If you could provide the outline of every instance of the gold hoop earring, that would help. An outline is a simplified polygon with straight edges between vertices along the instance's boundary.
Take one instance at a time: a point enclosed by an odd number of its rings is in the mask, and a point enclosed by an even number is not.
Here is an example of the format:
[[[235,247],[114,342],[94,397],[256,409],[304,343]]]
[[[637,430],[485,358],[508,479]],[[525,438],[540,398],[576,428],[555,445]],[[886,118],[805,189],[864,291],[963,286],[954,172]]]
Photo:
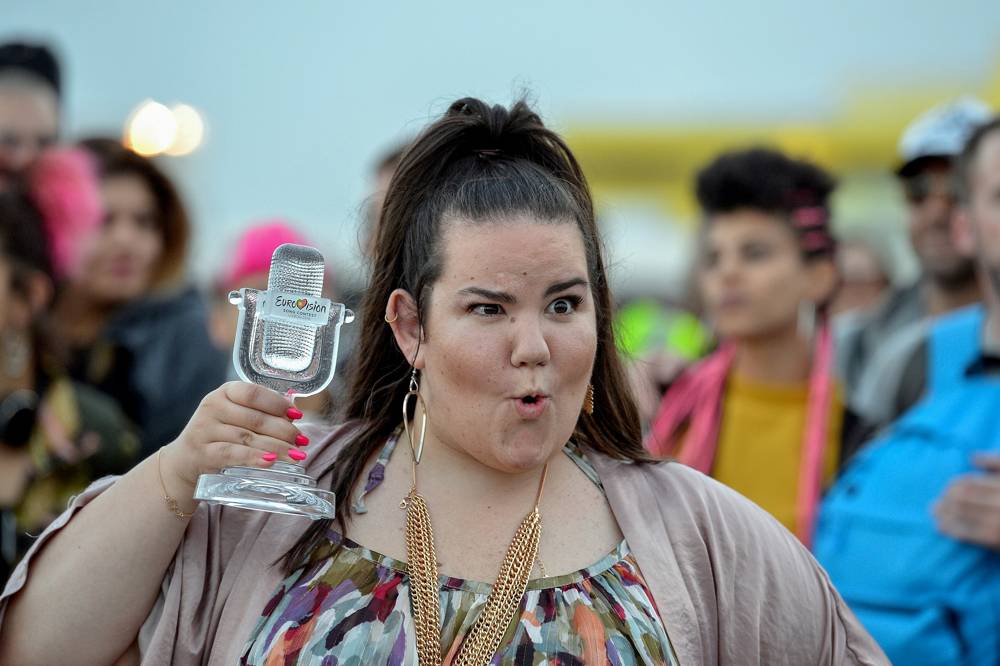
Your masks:
[[[417,370],[414,368],[411,374],[409,390],[404,398],[402,410],[404,428],[411,450],[413,457],[415,463],[419,464],[423,451],[425,440],[427,424],[427,412],[425,404],[419,392],[419,383],[417,379]],[[411,397],[415,397],[421,408],[422,414],[419,443],[415,445],[410,427],[408,415]]]
[[[390,319],[388,314],[387,313],[384,315],[384,319],[386,323],[391,324],[398,320],[398,312],[394,313],[392,318]]]
[[[583,412],[588,415],[593,415],[594,411],[594,388],[593,384],[588,384],[587,390],[583,407]]]

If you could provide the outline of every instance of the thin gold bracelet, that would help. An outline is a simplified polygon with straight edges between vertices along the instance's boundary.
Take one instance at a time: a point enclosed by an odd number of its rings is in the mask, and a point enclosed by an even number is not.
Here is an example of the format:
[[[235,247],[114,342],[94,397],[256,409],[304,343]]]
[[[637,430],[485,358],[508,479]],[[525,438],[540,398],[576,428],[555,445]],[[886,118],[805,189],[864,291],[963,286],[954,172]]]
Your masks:
[[[158,474],[161,485],[164,500],[169,510],[180,519],[185,519],[194,515],[194,511],[187,513],[181,509],[177,500],[169,496],[162,476],[161,461],[162,447],[157,452],[157,466]]]

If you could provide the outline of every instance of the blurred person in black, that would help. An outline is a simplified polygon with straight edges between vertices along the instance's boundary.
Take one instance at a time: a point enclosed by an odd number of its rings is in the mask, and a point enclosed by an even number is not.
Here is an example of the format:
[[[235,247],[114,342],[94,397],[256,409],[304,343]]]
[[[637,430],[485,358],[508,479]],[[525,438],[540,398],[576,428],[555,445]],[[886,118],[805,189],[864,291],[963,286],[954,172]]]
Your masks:
[[[907,202],[910,240],[920,266],[920,277],[913,284],[892,290],[882,303],[867,316],[859,319],[852,327],[838,331],[837,349],[838,372],[845,385],[849,402],[863,419],[873,420],[872,409],[858,395],[860,385],[872,381],[871,368],[878,365],[877,357],[882,354],[892,354],[893,338],[900,334],[905,339],[907,329],[930,317],[935,317],[981,300],[981,293],[975,274],[973,260],[956,249],[952,239],[951,226],[957,203],[954,162],[972,131],[991,116],[988,107],[977,99],[964,98],[933,108],[915,120],[906,128],[898,144],[902,163],[896,170]],[[880,390],[885,396],[905,387],[891,386]]]
[[[368,198],[360,235],[361,245],[364,257],[369,261],[373,253],[378,224],[386,194],[393,175],[406,149],[406,144],[394,146],[383,154],[376,163],[373,175],[372,192]]]
[[[363,203],[358,230],[358,239],[361,263],[361,270],[353,282],[345,282],[337,287],[343,303],[354,312],[357,318],[353,325],[344,327],[341,332],[338,354],[338,371],[331,389],[334,399],[325,415],[336,421],[340,413],[341,402],[336,397],[343,392],[343,378],[350,375],[352,366],[357,362],[354,352],[358,345],[357,335],[362,329],[361,319],[363,315],[361,305],[364,298],[364,290],[374,258],[376,240],[385,197],[395,171],[407,148],[407,144],[397,144],[382,153],[375,162],[370,178],[370,193]]]
[[[115,397],[140,427],[143,455],[148,455],[177,436],[203,397],[225,380],[227,356],[216,349],[209,338],[206,303],[194,288],[182,285],[190,230],[185,208],[172,182],[150,161],[108,139],[88,139],[79,144],[96,160],[105,215],[101,231],[83,252],[82,271],[57,300],[56,311],[61,331],[73,352],[71,371],[75,377]]]
[[[60,116],[59,102],[61,81],[59,65],[53,53],[45,46],[16,42],[0,45],[0,191],[10,186],[12,180],[27,169],[43,150],[55,142],[59,134]]]
[[[85,237],[97,231],[101,214],[98,185],[87,156],[79,151],[60,150],[42,154],[20,179],[11,180],[6,191],[0,193],[0,332],[4,358],[0,370],[0,577],[4,580],[31,543],[30,534],[37,534],[64,510],[70,498],[100,476],[125,473],[136,459],[140,445],[133,427],[115,401],[90,387],[70,380],[64,367],[65,356],[46,316],[59,287],[78,270],[79,251]]]

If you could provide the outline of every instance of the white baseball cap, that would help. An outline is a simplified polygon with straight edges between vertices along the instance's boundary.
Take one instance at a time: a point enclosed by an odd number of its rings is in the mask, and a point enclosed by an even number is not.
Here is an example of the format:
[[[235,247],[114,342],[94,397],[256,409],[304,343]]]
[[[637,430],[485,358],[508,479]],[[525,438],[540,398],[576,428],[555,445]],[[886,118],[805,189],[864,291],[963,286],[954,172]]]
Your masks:
[[[990,120],[993,114],[989,106],[977,98],[966,96],[956,100],[937,106],[922,114],[908,125],[899,142],[898,149],[902,162],[895,172],[901,177],[908,177],[918,170],[921,162],[930,158],[953,159],[961,153],[968,139],[978,126]]]

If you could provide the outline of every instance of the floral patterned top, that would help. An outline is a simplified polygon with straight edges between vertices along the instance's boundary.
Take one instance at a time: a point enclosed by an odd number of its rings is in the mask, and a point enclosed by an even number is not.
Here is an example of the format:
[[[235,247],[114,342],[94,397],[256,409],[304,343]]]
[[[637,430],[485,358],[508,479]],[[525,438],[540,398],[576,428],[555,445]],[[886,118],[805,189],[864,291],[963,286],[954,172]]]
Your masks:
[[[240,664],[260,666],[366,666],[371,665],[418,666],[406,564],[366,548],[330,530],[327,543],[315,553],[311,564],[288,575],[268,602],[246,646]],[[572,574],[530,580],[517,621],[511,624],[490,666],[652,665],[677,666],[677,661],[654,602],[625,541],[593,565]],[[440,582],[442,641],[447,650],[444,663],[450,663],[486,601],[490,584],[442,576]],[[379,485],[396,442],[395,436],[389,440],[353,508],[364,513],[364,495]],[[576,449],[568,446],[565,451],[595,483],[600,483],[592,467]]]

